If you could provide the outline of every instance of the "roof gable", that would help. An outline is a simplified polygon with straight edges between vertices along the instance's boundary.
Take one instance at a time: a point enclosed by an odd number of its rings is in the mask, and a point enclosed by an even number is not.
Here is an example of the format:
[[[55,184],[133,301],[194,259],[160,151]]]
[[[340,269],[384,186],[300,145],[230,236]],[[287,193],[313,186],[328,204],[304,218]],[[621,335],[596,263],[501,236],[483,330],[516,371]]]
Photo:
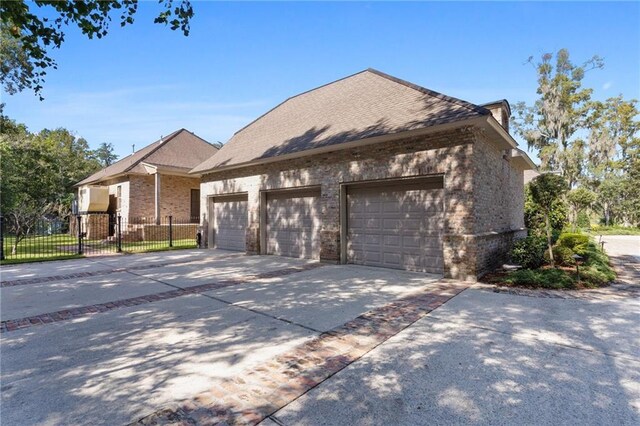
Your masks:
[[[423,88],[372,69],[356,74],[289,98],[236,133],[218,153],[191,171],[195,173],[207,171],[217,167],[236,165],[250,162],[373,137],[403,132],[489,114],[485,108]]]
[[[84,179],[76,184],[77,186],[100,182],[125,173],[147,173],[142,163],[180,168],[188,171],[205,159],[210,157],[219,150],[203,139],[185,129],[180,129],[145,147]]]

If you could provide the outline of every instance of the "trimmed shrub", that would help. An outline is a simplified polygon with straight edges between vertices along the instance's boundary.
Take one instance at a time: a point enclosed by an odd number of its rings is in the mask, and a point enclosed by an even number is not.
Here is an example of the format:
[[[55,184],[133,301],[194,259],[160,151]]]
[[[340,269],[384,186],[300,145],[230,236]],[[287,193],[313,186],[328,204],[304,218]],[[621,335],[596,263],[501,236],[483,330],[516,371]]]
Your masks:
[[[504,282],[513,285],[540,287],[552,289],[568,289],[575,288],[575,281],[568,273],[560,269],[541,269],[537,270],[523,269],[511,273],[505,278]]]
[[[525,238],[517,241],[513,245],[510,255],[512,261],[526,269],[534,269],[543,265],[545,261],[544,254],[547,244],[544,237],[529,236]]]
[[[560,265],[565,266],[571,266],[575,264],[575,260],[572,256],[575,254],[574,251],[567,247],[559,245],[557,245],[552,248],[555,262]],[[545,261],[549,262],[548,255],[548,250],[545,250]]]
[[[576,220],[576,225],[580,228],[585,229],[589,229],[590,227],[590,220],[589,216],[586,212],[582,211],[578,213]]]
[[[583,245],[587,245],[590,241],[589,236],[584,234],[576,233],[564,233],[560,235],[558,241],[558,245],[568,248],[575,251],[576,246]]]

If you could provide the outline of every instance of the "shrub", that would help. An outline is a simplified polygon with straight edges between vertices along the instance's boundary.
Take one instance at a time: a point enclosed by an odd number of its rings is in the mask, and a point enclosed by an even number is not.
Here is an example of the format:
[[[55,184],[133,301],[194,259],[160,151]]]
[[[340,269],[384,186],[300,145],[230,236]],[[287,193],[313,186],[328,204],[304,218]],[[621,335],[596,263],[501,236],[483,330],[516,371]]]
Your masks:
[[[582,211],[578,213],[576,221],[576,225],[580,228],[585,229],[589,229],[590,227],[590,220],[589,216],[586,212]]]
[[[524,210],[525,220],[525,226],[529,231],[531,235],[544,236],[546,235],[545,219],[539,205],[532,199],[530,188],[530,184],[525,185],[525,206]],[[568,224],[568,207],[563,199],[559,198],[553,202],[550,217],[550,223],[553,231],[559,232]]]
[[[511,251],[510,254],[512,261],[527,269],[534,269],[543,265],[545,260],[544,257],[544,253],[547,246],[546,240],[542,237],[529,236],[525,238],[515,242]]]
[[[530,286],[547,288],[552,289],[568,289],[575,288],[575,282],[571,275],[560,269],[541,269],[537,270],[523,269],[511,273],[505,278],[504,282],[513,285]]]
[[[589,287],[596,287],[604,285],[610,282],[615,278],[615,274],[613,274],[613,277],[609,274],[593,266],[587,266],[580,269],[580,277],[581,281]]]
[[[564,233],[560,235],[558,241],[558,245],[568,248],[575,251],[576,246],[583,245],[587,245],[590,241],[588,235],[577,233]]]
[[[552,248],[555,262],[560,265],[565,266],[571,266],[575,264],[575,260],[573,259],[574,251],[567,247],[559,245],[557,245]],[[549,262],[548,255],[548,250],[545,250],[544,257],[545,255],[545,261]]]

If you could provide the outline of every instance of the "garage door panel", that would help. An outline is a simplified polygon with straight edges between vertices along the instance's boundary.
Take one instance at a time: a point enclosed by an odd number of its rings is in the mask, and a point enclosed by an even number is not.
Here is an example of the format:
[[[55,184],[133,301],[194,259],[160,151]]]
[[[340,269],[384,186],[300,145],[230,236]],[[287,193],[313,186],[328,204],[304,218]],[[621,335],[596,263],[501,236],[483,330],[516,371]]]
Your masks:
[[[384,237],[384,242],[385,246],[392,247],[400,247],[401,237],[396,235],[392,235],[392,236],[387,235],[385,236]]]
[[[300,192],[295,192],[267,194],[266,217],[267,224],[266,228],[267,238],[267,253],[292,257],[313,258],[319,258],[320,244],[320,203],[319,190],[308,190]]]
[[[437,183],[420,183],[403,185],[348,189],[347,260],[352,263],[437,273],[443,273],[442,241],[443,221],[443,190],[441,181]],[[362,206],[367,206],[363,211]]]
[[[213,203],[213,247],[222,249],[242,251],[246,250],[246,229],[248,218],[247,200],[246,196],[232,196],[234,197],[214,198]]]

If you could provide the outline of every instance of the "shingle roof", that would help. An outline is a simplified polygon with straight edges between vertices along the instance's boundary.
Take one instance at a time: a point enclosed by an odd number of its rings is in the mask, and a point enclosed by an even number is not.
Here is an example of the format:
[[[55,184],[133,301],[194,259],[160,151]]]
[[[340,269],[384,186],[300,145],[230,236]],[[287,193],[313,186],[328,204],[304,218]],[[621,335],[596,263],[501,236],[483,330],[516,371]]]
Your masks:
[[[160,166],[166,166],[185,169],[187,171],[191,169],[216,153],[218,149],[203,139],[185,129],[180,129],[141,149],[77,183],[76,186],[99,182],[124,173],[146,173],[142,162]]]
[[[193,169],[192,173],[204,172],[218,167],[235,165],[362,139],[412,130],[489,114],[488,109],[423,88],[372,69],[368,69],[356,74],[289,98],[236,133],[215,155]]]

